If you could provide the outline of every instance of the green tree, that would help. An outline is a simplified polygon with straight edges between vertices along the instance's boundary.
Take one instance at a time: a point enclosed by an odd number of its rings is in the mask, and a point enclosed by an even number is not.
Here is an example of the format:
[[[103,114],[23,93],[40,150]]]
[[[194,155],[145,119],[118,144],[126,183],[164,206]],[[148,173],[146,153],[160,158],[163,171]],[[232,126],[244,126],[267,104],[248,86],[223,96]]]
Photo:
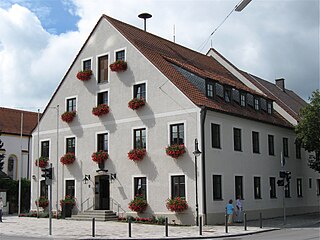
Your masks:
[[[310,104],[309,104],[301,110],[300,115],[302,120],[298,124],[295,129],[297,134],[297,139],[308,152],[314,152],[315,156],[311,155],[309,158],[309,164],[310,168],[316,170],[314,171],[320,172],[320,94],[319,89],[312,93],[312,95],[310,98]]]

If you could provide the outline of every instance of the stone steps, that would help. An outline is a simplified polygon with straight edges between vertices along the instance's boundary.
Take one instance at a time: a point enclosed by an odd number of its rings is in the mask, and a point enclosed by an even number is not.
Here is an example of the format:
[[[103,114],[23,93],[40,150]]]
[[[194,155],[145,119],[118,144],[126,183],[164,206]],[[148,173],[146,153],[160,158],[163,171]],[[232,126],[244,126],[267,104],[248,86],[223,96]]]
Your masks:
[[[92,211],[87,211],[81,212],[76,215],[72,215],[71,218],[66,218],[69,220],[88,221],[92,221],[93,218],[95,218],[95,221],[115,221],[118,219],[117,214],[110,210],[90,210]]]

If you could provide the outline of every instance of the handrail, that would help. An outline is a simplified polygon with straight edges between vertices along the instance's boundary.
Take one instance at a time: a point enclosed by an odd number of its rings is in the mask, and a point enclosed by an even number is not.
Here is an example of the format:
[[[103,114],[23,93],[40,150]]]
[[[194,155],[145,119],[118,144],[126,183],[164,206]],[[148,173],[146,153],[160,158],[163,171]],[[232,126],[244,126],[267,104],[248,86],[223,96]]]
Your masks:
[[[126,212],[117,201],[110,197],[110,201],[111,205],[110,203],[111,207],[110,205],[112,211],[114,211],[114,205],[116,206],[117,210],[116,212],[118,217],[120,216],[120,209],[122,213],[121,212],[122,217],[121,215],[122,218],[125,213],[126,215]]]
[[[92,204],[90,207],[90,197],[88,197],[88,198],[84,200],[81,204],[81,211],[85,211],[87,210],[94,209],[94,202],[92,198]],[[87,207],[85,208],[84,209],[84,204],[87,204]]]

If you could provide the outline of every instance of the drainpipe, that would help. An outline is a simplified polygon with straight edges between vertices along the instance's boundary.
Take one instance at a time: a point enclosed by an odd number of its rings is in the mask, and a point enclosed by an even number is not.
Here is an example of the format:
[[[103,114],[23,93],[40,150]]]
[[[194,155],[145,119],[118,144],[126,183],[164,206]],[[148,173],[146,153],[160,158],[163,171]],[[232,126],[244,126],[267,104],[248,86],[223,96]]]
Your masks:
[[[203,195],[203,213],[205,217],[204,222],[204,224],[207,224],[207,214],[206,187],[206,178],[205,155],[205,123],[207,111],[207,108],[204,106],[202,106],[200,112],[201,124],[200,128],[201,130],[200,135],[201,133],[201,142],[202,160],[202,177],[203,175],[202,181],[203,191],[202,189]]]

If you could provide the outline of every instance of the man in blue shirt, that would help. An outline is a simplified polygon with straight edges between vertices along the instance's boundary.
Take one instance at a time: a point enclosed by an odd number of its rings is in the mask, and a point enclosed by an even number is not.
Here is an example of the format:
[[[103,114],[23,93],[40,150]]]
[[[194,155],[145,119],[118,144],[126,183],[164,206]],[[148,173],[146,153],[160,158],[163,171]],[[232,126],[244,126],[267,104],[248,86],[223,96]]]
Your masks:
[[[234,200],[230,199],[228,205],[227,203],[226,209],[228,217],[228,225],[231,225],[232,223],[233,214],[234,210],[233,201]]]

